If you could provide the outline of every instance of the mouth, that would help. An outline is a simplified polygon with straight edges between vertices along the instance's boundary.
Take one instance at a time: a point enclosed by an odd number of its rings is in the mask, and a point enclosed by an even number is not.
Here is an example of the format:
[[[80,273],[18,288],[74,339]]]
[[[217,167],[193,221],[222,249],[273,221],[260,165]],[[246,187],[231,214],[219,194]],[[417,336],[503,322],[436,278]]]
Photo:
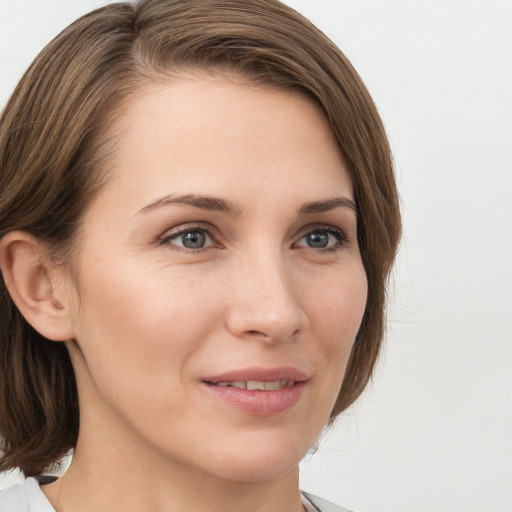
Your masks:
[[[215,398],[246,414],[261,416],[270,416],[278,414],[294,406],[299,402],[308,380],[307,374],[297,369],[288,367],[275,369],[253,368],[228,372],[212,377],[202,379],[202,384]]]
[[[258,381],[254,380],[250,380],[248,381],[223,381],[214,383],[212,382],[204,381],[208,384],[215,386],[223,387],[227,387],[250,390],[251,391],[273,391],[282,389],[288,387],[294,386],[296,382],[292,380]]]
[[[290,387],[298,383],[305,382],[308,378],[307,374],[297,368],[291,367],[268,368],[262,367],[253,367],[242,369],[229,371],[202,379],[204,383],[214,386],[236,388],[257,391],[279,390],[283,388]]]

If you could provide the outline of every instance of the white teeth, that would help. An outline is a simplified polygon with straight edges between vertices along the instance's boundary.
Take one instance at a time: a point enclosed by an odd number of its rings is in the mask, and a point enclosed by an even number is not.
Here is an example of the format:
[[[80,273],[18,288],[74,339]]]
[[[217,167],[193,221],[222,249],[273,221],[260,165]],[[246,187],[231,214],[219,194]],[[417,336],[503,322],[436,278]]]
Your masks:
[[[264,389],[267,390],[277,390],[282,388],[285,387],[286,383],[286,381],[271,381],[273,382],[268,382],[264,383]]]
[[[265,383],[260,381],[247,381],[247,389],[250,390],[265,390]]]
[[[294,385],[294,381],[284,380],[278,380],[276,381],[270,381],[266,382],[260,381],[230,381],[232,382],[225,381],[219,382],[214,385],[224,387],[232,387],[256,391],[271,390],[277,390],[281,389],[285,387],[289,387]]]

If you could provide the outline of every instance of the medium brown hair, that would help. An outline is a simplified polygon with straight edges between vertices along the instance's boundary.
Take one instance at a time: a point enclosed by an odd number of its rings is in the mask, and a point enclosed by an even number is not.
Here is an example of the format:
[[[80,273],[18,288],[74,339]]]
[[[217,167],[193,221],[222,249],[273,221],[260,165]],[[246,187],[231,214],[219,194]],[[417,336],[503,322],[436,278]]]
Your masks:
[[[276,0],[142,0],[136,3],[114,3],[89,13],[71,24],[40,53],[18,84],[0,119],[0,238],[12,230],[24,230],[39,238],[63,264],[77,236],[82,212],[106,178],[106,165],[116,145],[111,127],[117,115],[122,115],[122,102],[144,82],[185,71],[234,72],[252,82],[302,91],[324,111],[347,163],[353,183],[358,209],[358,241],[368,281],[368,298],[365,313],[351,353],[342,387],[331,416],[332,420],[358,398],[369,381],[379,353],[384,329],[385,286],[400,236],[400,215],[390,150],[379,115],[363,83],[347,59],[327,37],[302,16]],[[16,308],[2,280],[0,286],[0,431],[3,437],[0,470],[18,467],[27,475],[38,475],[76,445],[79,425],[78,395],[73,369],[65,345],[45,339],[28,324]]]

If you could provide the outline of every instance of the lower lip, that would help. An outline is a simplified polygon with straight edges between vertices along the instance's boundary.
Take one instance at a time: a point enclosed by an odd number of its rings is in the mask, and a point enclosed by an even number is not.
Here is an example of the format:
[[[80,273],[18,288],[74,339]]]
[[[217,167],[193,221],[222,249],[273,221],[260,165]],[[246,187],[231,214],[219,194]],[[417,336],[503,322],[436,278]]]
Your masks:
[[[293,385],[278,390],[256,391],[231,387],[227,387],[217,386],[203,382],[203,385],[218,398],[223,401],[249,414],[260,416],[271,416],[282,412],[294,406],[299,400],[303,392],[305,386],[305,382],[298,382]]]

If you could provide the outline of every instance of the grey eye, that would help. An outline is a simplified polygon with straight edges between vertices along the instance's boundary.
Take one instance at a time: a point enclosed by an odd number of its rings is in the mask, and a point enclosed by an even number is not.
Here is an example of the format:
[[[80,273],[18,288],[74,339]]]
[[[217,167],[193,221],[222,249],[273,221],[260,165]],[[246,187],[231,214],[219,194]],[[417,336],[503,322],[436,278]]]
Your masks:
[[[315,231],[307,234],[304,238],[308,246],[314,248],[326,248],[329,244],[329,240],[330,234],[326,231]]]
[[[181,234],[177,239],[181,239],[182,246],[189,249],[199,249],[203,248],[206,244],[207,236],[205,232],[200,230],[194,230],[192,231],[188,231]]]
[[[214,245],[213,239],[209,232],[203,228],[195,227],[193,228],[189,228],[183,229],[164,238],[161,242],[169,245],[179,247],[190,250],[199,250]]]
[[[307,247],[315,249],[324,249],[329,250],[343,247],[347,240],[346,235],[338,229],[329,227],[330,228],[320,228],[312,230],[304,234],[297,242],[296,246],[303,247]]]

